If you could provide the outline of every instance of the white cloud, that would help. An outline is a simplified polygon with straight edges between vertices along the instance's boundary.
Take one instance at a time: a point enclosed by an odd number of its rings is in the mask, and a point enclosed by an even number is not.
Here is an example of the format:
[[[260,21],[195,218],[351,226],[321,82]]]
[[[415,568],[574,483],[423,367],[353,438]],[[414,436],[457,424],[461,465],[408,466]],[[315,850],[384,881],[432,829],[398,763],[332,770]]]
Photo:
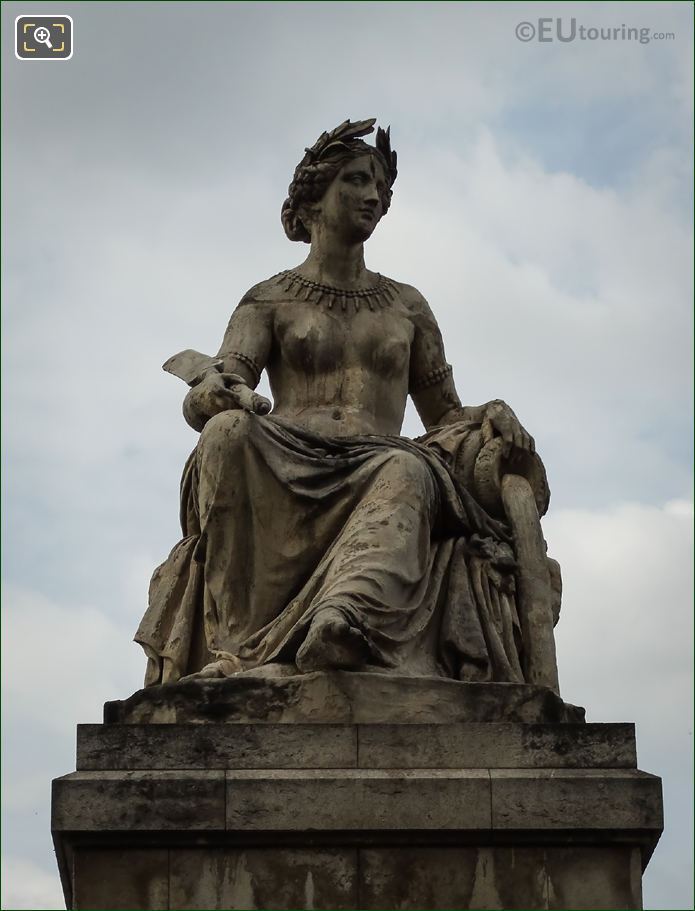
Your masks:
[[[12,911],[49,911],[66,908],[58,874],[50,874],[37,864],[24,858],[11,855],[2,855],[2,897],[0,901],[4,909],[12,909]]]
[[[8,856],[3,858],[2,907],[10,909],[49,909],[65,907],[50,841],[50,781],[75,769],[75,723],[100,723],[105,700],[124,698],[142,685],[145,663],[143,651],[131,641],[136,619],[128,610],[117,623],[94,605],[67,606],[30,589],[7,585],[3,586],[2,643],[4,748],[3,753],[3,843]],[[125,566],[124,590],[134,592],[147,584],[140,565]]]
[[[638,709],[654,728],[661,725],[667,712],[690,718],[691,688],[693,507],[690,501],[676,501],[657,507],[636,503],[624,503],[605,511],[559,510],[546,516],[544,527],[550,551],[562,564],[564,582],[563,611],[557,634],[561,678],[566,697],[588,705],[590,717],[599,720],[616,720]]]
[[[59,733],[73,735],[75,722],[101,722],[103,701],[126,695],[139,687],[144,675],[144,662],[141,650],[131,642],[134,630],[124,622],[116,623],[94,606],[65,607],[31,590],[5,586],[3,593],[3,702],[6,721],[37,725],[49,736]]]
[[[683,456],[690,404],[691,316],[691,232],[672,211],[667,191],[659,197],[654,183],[601,191],[572,175],[546,173],[532,157],[504,157],[495,134],[482,130],[474,143],[463,152],[441,151],[415,164],[370,251],[370,260],[393,275],[407,262],[411,279],[428,297],[439,318],[462,398],[471,404],[502,396],[514,407],[539,444],[557,500],[563,504],[681,496],[689,488],[690,470]]]
[[[253,283],[300,260],[307,248],[286,242],[279,223],[279,207],[302,148],[342,118],[375,115],[391,125],[401,167],[392,210],[366,251],[369,266],[420,287],[438,314],[463,400],[472,403],[505,397],[537,439],[554,491],[546,536],[565,573],[565,607],[558,633],[561,681],[566,697],[586,705],[590,719],[637,720],[641,765],[665,776],[668,830],[647,874],[652,905],[682,907],[689,889],[683,809],[691,769],[685,717],[689,676],[687,506],[662,503],[692,490],[686,424],[690,412],[691,254],[689,198],[692,91],[692,9],[684,4],[641,4],[642,23],[678,33],[672,44],[523,45],[513,37],[515,22],[548,14],[547,5],[410,4],[394,10],[385,4],[179,5],[165,21],[152,3],[129,8],[107,3],[79,6],[79,53],[49,84],[46,70],[4,57],[6,202],[5,327],[6,571],[6,747],[11,849],[29,888],[48,867],[48,780],[71,769],[75,722],[99,721],[102,701],[124,697],[141,684],[145,656],[129,641],[144,609],[149,574],[176,541],[178,475],[195,438],[179,416],[183,387],[159,366],[180,348],[215,349],[236,300]],[[624,4],[570,4],[560,14],[590,24],[619,24],[637,15]],[[226,34],[225,55],[206,54],[211,32]],[[604,168],[615,149],[630,151],[630,163]],[[5,3],[1,12],[10,32],[18,6]],[[606,136],[591,115],[596,109],[609,112]],[[162,29],[161,54],[149,47],[153,29]],[[25,890],[15,907],[42,903]],[[410,408],[405,432],[418,432]],[[563,172],[547,162],[577,162]]]
[[[693,622],[692,603],[693,504],[689,501],[673,501],[658,507],[626,502],[607,510],[559,510],[546,517],[544,528],[550,552],[562,564],[564,588],[562,613],[556,634],[561,689],[564,699],[587,707],[587,720],[599,722],[636,722],[639,768],[663,777],[665,832],[644,877],[645,907],[689,908],[688,897],[692,895],[692,838],[693,684],[692,661]]]

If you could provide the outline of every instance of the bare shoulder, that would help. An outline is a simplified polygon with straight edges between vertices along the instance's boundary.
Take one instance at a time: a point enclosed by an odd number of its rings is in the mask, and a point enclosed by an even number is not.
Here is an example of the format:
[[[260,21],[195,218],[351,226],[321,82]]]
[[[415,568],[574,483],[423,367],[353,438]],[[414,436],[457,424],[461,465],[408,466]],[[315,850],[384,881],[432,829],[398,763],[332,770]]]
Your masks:
[[[424,318],[433,319],[433,315],[427,300],[419,290],[413,286],[388,278],[388,280],[395,289],[398,295],[399,300],[410,316],[415,320]]]
[[[281,284],[281,280],[285,273],[281,272],[269,278],[256,284],[245,293],[239,302],[239,306],[257,305],[266,307],[279,301],[286,297]]]

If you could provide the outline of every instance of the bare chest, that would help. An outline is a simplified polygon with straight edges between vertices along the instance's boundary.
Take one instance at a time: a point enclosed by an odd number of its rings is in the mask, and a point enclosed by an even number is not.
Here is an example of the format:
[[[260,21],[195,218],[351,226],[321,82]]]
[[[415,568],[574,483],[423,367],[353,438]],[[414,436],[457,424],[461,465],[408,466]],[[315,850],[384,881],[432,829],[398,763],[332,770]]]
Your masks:
[[[294,371],[310,374],[323,374],[358,367],[385,378],[395,378],[407,372],[414,329],[407,313],[397,305],[373,310],[363,307],[358,311],[327,308],[313,303],[289,301],[278,305],[274,320],[275,356]]]

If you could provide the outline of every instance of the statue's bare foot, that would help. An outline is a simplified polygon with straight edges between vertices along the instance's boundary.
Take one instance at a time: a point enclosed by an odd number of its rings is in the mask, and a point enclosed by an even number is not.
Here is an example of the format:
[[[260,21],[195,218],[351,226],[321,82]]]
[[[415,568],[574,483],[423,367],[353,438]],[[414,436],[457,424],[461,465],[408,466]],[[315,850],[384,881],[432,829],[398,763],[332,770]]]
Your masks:
[[[299,670],[304,673],[321,670],[334,669],[356,669],[364,664],[369,654],[369,646],[363,634],[357,629],[349,624],[345,616],[337,608],[325,608],[317,613],[312,621],[306,639],[298,651],[296,658],[296,663]]]
[[[231,676],[241,669],[235,662],[223,658],[208,664],[199,671],[195,673],[180,678],[180,682],[187,682],[196,680],[215,679],[223,679]]]

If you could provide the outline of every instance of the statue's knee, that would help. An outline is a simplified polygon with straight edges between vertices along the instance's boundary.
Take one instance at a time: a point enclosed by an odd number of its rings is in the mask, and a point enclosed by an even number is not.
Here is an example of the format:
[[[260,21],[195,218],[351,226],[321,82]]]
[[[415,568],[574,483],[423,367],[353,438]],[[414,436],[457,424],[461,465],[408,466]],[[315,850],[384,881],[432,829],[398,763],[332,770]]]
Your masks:
[[[432,485],[432,479],[430,470],[424,458],[418,454],[407,450],[395,450],[389,460],[389,470],[400,480],[405,482],[410,486],[429,489]]]
[[[221,448],[227,450],[231,448],[244,445],[248,437],[253,416],[248,412],[241,410],[230,410],[219,413],[208,420],[200,436],[199,447],[203,452],[211,448],[217,450]]]

